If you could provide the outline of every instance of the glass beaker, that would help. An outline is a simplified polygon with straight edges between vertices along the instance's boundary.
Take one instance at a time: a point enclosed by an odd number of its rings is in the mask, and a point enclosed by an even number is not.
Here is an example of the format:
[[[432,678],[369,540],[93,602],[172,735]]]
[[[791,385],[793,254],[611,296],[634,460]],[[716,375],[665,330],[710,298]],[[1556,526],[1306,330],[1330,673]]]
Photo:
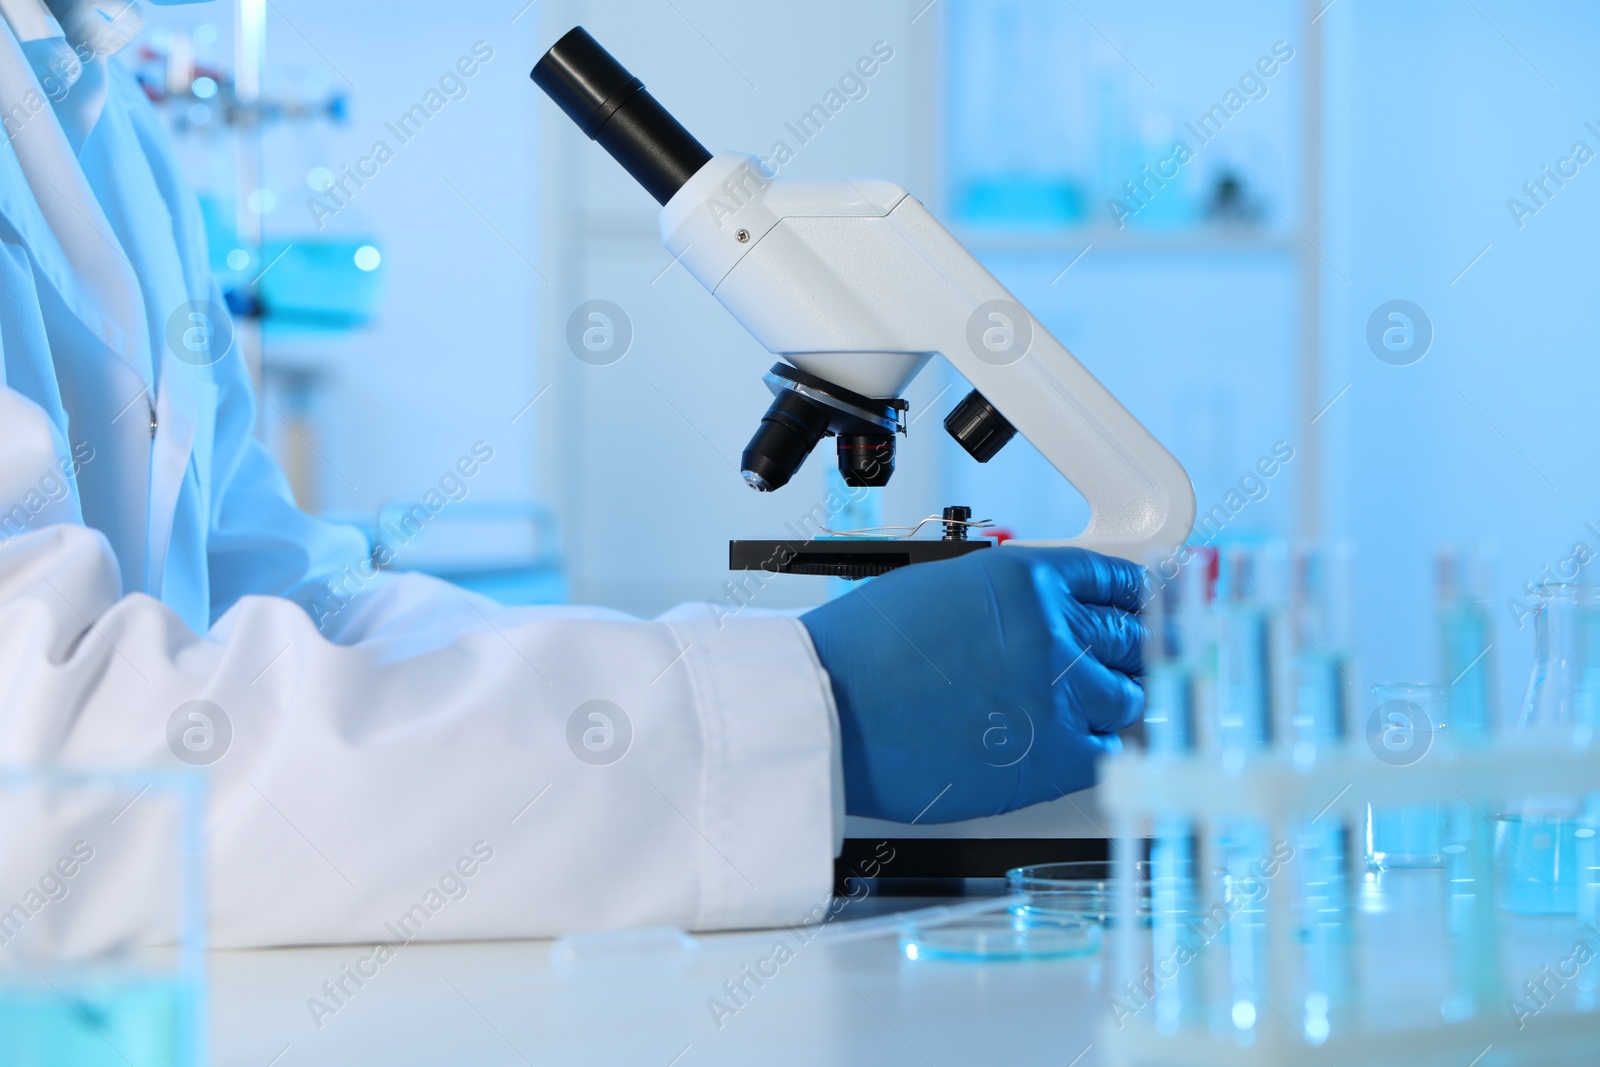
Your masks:
[[[202,883],[200,871],[203,782],[194,772],[105,772],[26,768],[0,771],[0,1062],[31,1064],[72,1064],[76,1067],[188,1067],[206,1062]]]
[[[1366,734],[1368,746],[1379,759],[1392,766],[1405,767],[1425,758],[1439,733],[1447,728],[1448,691],[1445,686],[1416,683],[1386,683],[1373,686],[1372,691],[1376,706],[1368,719]],[[1371,868],[1403,868],[1436,867],[1444,865],[1448,816],[1445,808],[1435,805],[1367,809],[1366,860]]]
[[[1517,726],[1521,731],[1566,732],[1591,731],[1600,719],[1595,709],[1600,697],[1600,589],[1585,583],[1542,583],[1536,596],[1540,602],[1533,612],[1535,627],[1535,662]]]

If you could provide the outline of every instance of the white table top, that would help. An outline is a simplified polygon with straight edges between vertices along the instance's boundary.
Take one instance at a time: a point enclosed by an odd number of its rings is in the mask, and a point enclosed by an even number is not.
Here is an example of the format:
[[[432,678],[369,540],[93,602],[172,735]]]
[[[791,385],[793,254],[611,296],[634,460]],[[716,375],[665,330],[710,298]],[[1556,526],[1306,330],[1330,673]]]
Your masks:
[[[793,930],[701,936],[702,948],[680,956],[633,952],[566,978],[552,969],[550,941],[401,945],[386,963],[373,964],[370,945],[211,953],[211,1062],[228,1067],[294,1067],[305,1064],[621,1064],[670,1067],[710,1064],[957,1065],[1008,1063],[1095,1067],[1113,1059],[1104,1043],[1121,1041],[1125,1057],[1142,1058],[1138,1029],[1112,1033],[1108,986],[1119,932],[1113,928],[1098,956],[1051,960],[971,962],[905,958],[894,935],[847,942],[801,939]],[[1446,1067],[1461,1067],[1482,1050],[1481,1067],[1590,1065],[1600,1036],[1600,962],[1593,950],[1600,931],[1577,916],[1495,912],[1498,948],[1487,956],[1465,943],[1450,873],[1441,869],[1363,873],[1349,932],[1350,1008],[1364,1023],[1340,1029],[1324,1050],[1309,1045],[1290,1016],[1289,990],[1268,986],[1265,1002],[1293,1028],[1262,1044],[1252,1063],[1369,1064],[1378,1059],[1416,1067],[1425,1051]],[[861,919],[958,900],[872,895],[840,904],[830,935]],[[1196,1045],[1198,1033],[1163,1041],[1161,1052],[1221,1065],[1242,1062],[1229,1035]],[[1448,997],[1482,982],[1484,966],[1499,974],[1478,1013],[1438,1031]],[[1505,1007],[1530,975],[1546,982],[1549,1005],[1529,1024]],[[1206,953],[1198,964],[1221,989],[1232,953]],[[1149,959],[1152,933],[1144,929],[1132,946],[1137,957]],[[773,963],[772,948],[781,939],[793,957]],[[605,955],[591,940],[585,960]],[[744,994],[729,995],[729,982],[745,984]],[[328,995],[327,983],[342,983],[345,992]]]
[[[679,974],[634,973],[607,981],[564,980],[551,970],[548,941],[406,945],[319,1027],[306,1002],[369,949],[356,946],[211,954],[212,1062],[225,1067],[295,1067],[306,1064],[637,1064],[649,1067],[695,1067],[707,1064],[904,1064],[1055,1063],[1091,1067],[1100,1062],[1093,1044],[1105,1009],[1099,985],[1107,957],[981,964],[904,959],[893,937],[853,943],[807,945],[718,1027],[707,1000],[725,995],[720,987],[759,957],[705,951]],[[927,901],[896,901],[896,906],[918,906]]]

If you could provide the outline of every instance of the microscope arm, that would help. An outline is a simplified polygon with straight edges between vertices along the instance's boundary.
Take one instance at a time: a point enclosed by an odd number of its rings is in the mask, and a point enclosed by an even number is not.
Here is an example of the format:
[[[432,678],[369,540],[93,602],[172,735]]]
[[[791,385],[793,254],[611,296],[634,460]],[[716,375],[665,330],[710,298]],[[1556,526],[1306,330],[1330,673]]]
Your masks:
[[[1088,501],[1091,516],[1086,529],[1070,539],[1031,543],[1078,545],[1140,561],[1176,547],[1188,537],[1195,514],[1194,490],[1181,464],[917,201],[897,186],[881,182],[799,183],[768,178],[753,157],[723,153],[704,165],[667,201],[659,217],[665,246],[768,349],[801,369],[869,398],[896,398],[932,354],[943,355]]]

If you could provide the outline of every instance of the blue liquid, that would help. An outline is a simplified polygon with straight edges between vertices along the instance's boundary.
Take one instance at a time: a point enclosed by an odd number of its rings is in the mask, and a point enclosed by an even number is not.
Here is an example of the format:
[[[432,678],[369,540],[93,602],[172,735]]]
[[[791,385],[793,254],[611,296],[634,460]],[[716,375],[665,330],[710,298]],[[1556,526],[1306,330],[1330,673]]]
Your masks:
[[[172,978],[152,979],[125,978],[91,981],[58,976],[51,983],[0,984],[0,1067],[188,1067],[199,1062],[197,1015],[200,1003],[195,985]]]
[[[1448,921],[1451,967],[1450,992],[1440,1008],[1446,1021],[1455,1022],[1496,1011],[1502,1007],[1498,945],[1500,935],[1494,896],[1495,875],[1494,830],[1469,804],[1452,805],[1451,838],[1447,860],[1449,887]]]
[[[1224,935],[1231,983],[1228,1002],[1232,1007],[1228,1020],[1236,1043],[1244,1047],[1254,1042],[1255,1023],[1263,1009],[1259,1002],[1266,969],[1265,897],[1270,890],[1268,882],[1260,873],[1260,865],[1270,853],[1265,832],[1259,825],[1221,821],[1218,841],[1225,876],[1224,900],[1233,917],[1226,923]]]
[[[1350,1004],[1353,987],[1351,960],[1351,918],[1348,907],[1349,889],[1347,880],[1343,828],[1335,822],[1328,825],[1307,825],[1300,831],[1294,867],[1302,879],[1300,890],[1302,912],[1299,938],[1304,945],[1306,990],[1301,1031],[1314,1046],[1322,1043],[1329,1037],[1333,1021],[1341,1019]]]
[[[1578,821],[1570,816],[1548,815],[1502,816],[1497,825],[1496,856],[1502,890],[1502,907],[1515,913],[1533,915],[1577,914],[1578,906]]]
[[[1446,677],[1455,679],[1448,688],[1446,722],[1456,744],[1466,747],[1482,746],[1489,739],[1492,729],[1493,685],[1492,660],[1486,650],[1493,645],[1493,633],[1487,614],[1480,605],[1465,601],[1454,605],[1445,612],[1442,625]]]
[[[1087,214],[1087,205],[1082,189],[1068,178],[1016,174],[978,178],[968,183],[959,194],[957,213],[964,221],[989,225],[1059,227],[1081,222]]]
[[[1270,739],[1273,678],[1271,619],[1266,609],[1248,603],[1229,607],[1224,618],[1224,633],[1219,641],[1217,685],[1220,691],[1218,738],[1224,748],[1252,751],[1265,747]]]
[[[1146,701],[1145,725],[1148,751],[1154,756],[1180,757],[1193,751],[1194,683],[1190,670],[1166,663],[1158,663],[1150,669],[1145,677]]]
[[[1444,864],[1443,848],[1446,842],[1447,815],[1443,809],[1435,807],[1409,807],[1396,809],[1369,810],[1367,861],[1369,866],[1379,868],[1437,867]]]
[[[1155,996],[1155,1028],[1160,1034],[1173,1034],[1183,1027],[1204,1021],[1206,964],[1192,958],[1206,950],[1195,934],[1195,924],[1203,918],[1196,900],[1193,852],[1193,824],[1186,818],[1174,816],[1157,817],[1151,851],[1152,962],[1158,979]]]
[[[1302,655],[1297,662],[1298,684],[1293,722],[1295,743],[1329,744],[1337,743],[1342,733],[1342,678],[1337,667],[1326,662],[1319,656]]]

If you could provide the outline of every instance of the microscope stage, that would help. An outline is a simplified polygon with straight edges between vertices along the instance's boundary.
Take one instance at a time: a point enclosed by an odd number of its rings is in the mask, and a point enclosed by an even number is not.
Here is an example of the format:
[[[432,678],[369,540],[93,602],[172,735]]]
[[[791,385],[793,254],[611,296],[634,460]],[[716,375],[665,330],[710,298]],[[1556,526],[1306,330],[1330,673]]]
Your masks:
[[[993,546],[990,540],[936,540],[930,539],[834,537],[830,538],[783,540],[732,540],[729,544],[730,570],[762,570],[774,573],[829,576],[853,580],[876,576],[907,565],[951,558]]]

